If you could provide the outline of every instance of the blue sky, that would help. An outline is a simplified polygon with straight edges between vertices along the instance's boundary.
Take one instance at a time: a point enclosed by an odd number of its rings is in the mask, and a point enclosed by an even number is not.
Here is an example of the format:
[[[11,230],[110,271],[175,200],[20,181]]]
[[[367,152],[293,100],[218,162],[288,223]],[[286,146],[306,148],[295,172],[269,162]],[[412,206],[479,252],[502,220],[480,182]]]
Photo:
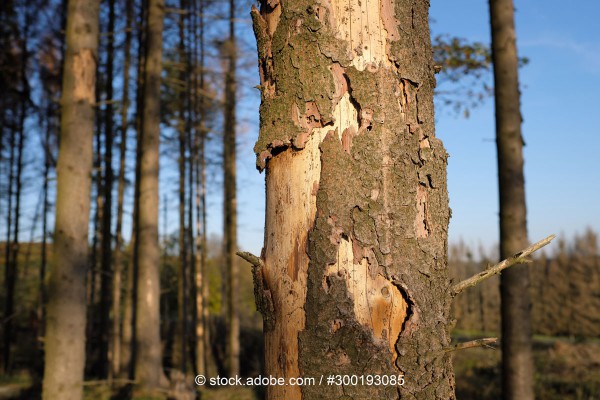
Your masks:
[[[578,232],[582,233],[588,226],[600,232],[600,178],[600,100],[600,32],[597,21],[600,11],[600,2],[590,0],[574,3],[571,7],[558,0],[539,1],[516,1],[517,44],[520,56],[529,57],[529,64],[521,69],[523,131],[525,142],[525,169],[529,235],[531,241],[536,241],[552,233],[563,234],[567,238]],[[489,98],[484,105],[473,110],[468,120],[447,110],[436,110],[436,133],[443,140],[450,155],[448,170],[449,190],[453,214],[450,226],[450,243],[462,240],[471,245],[492,249],[498,241],[498,202],[493,99]],[[240,133],[238,170],[239,204],[239,247],[259,254],[263,240],[264,206],[264,177],[254,169],[253,144],[257,137],[258,93],[246,93],[242,117],[246,121]],[[444,33],[486,43],[490,42],[488,3],[483,0],[431,0],[432,29],[434,33]],[[210,202],[209,230],[218,234],[222,229],[220,196],[214,196]],[[257,73],[253,73],[254,80],[258,81]]]

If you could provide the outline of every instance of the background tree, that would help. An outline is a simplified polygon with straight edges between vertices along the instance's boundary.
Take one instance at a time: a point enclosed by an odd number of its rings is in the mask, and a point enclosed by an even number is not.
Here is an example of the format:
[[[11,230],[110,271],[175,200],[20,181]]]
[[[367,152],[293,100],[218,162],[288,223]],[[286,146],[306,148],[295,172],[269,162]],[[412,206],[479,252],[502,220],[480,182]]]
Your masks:
[[[57,191],[54,248],[54,268],[50,276],[48,309],[46,328],[43,399],[54,399],[77,400],[82,398],[82,384],[85,356],[85,325],[86,321],[85,280],[88,262],[88,231],[90,198],[95,91],[95,80],[98,38],[98,3],[94,1],[70,0],[68,6],[65,59],[62,98],[60,148],[57,169]]]
[[[527,233],[525,191],[522,148],[524,143],[521,131],[520,97],[518,75],[518,61],[514,23],[513,0],[490,0],[490,12],[496,117],[496,137],[498,161],[500,219],[500,259],[506,258],[527,246],[528,242]],[[501,274],[502,347],[503,361],[502,368],[503,398],[526,400],[534,398],[533,386],[534,380],[531,335],[531,304],[529,292],[529,270],[524,264]]]
[[[162,370],[162,355],[160,333],[159,297],[160,293],[159,271],[160,255],[158,239],[158,211],[159,191],[158,184],[160,128],[160,90],[161,86],[164,0],[148,0],[147,42],[144,73],[144,98],[141,140],[141,152],[139,204],[139,233],[137,237],[138,264],[137,279],[136,345],[135,372],[136,381],[140,386],[150,389],[164,384],[165,380]]]
[[[240,358],[238,295],[239,280],[235,254],[237,249],[237,204],[236,195],[237,191],[236,178],[236,65],[237,59],[236,55],[235,22],[235,0],[229,0],[229,35],[223,46],[223,50],[226,61],[225,90],[223,156],[224,180],[224,248],[227,283],[226,288],[227,347],[227,366],[229,376],[239,375],[240,365]]]

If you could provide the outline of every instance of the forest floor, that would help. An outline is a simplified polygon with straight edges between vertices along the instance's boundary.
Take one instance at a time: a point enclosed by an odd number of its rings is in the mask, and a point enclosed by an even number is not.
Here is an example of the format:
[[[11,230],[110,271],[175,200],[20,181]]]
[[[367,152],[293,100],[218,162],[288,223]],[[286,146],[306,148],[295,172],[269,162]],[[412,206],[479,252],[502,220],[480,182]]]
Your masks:
[[[600,340],[596,339],[580,340],[564,338],[535,337],[534,352],[536,371],[535,385],[536,398],[547,400],[600,400]],[[500,398],[500,353],[499,349],[473,348],[455,352],[454,357],[457,391],[457,398],[461,400],[490,400]],[[39,387],[32,386],[31,380],[22,374],[12,379],[0,378],[0,400],[35,400],[40,398]],[[262,396],[251,388],[245,387],[227,387],[223,388],[203,388],[201,392],[201,400],[259,400]],[[115,396],[105,385],[86,386],[85,400],[114,400],[130,398],[128,396]],[[460,342],[473,339],[473,334],[462,333],[455,336],[455,340]],[[136,397],[137,400],[142,400],[142,397]]]

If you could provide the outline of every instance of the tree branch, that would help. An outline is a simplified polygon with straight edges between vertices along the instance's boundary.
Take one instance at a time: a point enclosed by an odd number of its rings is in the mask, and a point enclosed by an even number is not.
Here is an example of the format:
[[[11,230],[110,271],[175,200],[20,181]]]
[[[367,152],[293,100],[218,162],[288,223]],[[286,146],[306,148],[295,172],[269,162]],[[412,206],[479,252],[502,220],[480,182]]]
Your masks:
[[[477,285],[482,281],[494,275],[499,273],[503,270],[517,264],[526,263],[531,262],[526,257],[550,243],[557,235],[551,235],[519,252],[497,264],[469,278],[464,280],[452,287],[452,295],[454,296],[460,293],[467,288]]]
[[[479,347],[488,346],[497,342],[499,338],[484,338],[457,344],[454,346],[448,348],[444,348],[445,352],[449,352],[471,348]]]
[[[236,252],[237,255],[257,268],[261,268],[265,265],[264,264],[261,258],[254,255],[248,252]]]

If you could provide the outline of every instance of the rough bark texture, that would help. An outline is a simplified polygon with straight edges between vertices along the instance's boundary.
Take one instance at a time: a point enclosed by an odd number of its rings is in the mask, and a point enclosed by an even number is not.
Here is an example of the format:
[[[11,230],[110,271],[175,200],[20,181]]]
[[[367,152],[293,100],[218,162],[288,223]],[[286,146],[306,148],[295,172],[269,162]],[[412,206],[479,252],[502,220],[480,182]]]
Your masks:
[[[228,375],[233,376],[239,374],[240,364],[239,356],[240,352],[239,333],[238,290],[238,271],[236,259],[237,243],[237,211],[236,188],[236,69],[235,13],[235,0],[230,0],[229,5],[230,12],[229,19],[229,37],[224,48],[227,60],[227,69],[225,79],[224,141],[224,192],[225,260],[227,272],[226,301],[227,323],[228,327],[227,336],[227,361]]]
[[[66,39],[67,41],[63,80],[60,147],[57,169],[57,190],[54,247],[54,267],[50,276],[45,343],[45,363],[43,387],[43,399],[81,400],[83,394],[82,385],[85,357],[85,336],[86,314],[85,280],[88,263],[88,225],[89,221],[95,93],[96,63],[98,40],[98,1],[70,0],[68,6]]]
[[[141,149],[139,217],[138,256],[136,334],[135,377],[140,386],[150,388],[159,386],[166,381],[162,369],[162,352],[160,336],[160,278],[159,273],[160,253],[158,239],[158,218],[159,188],[158,183],[160,127],[160,96],[162,61],[162,45],[164,4],[164,0],[150,0],[148,4],[147,45],[145,64],[143,126]]]
[[[269,386],[267,399],[397,398],[454,399],[454,378],[449,354],[443,350],[449,343],[449,309],[451,300],[447,270],[447,231],[449,212],[445,170],[447,155],[440,141],[434,137],[433,90],[435,84],[428,21],[428,1],[323,0],[263,1],[260,11],[253,9],[252,14],[258,46],[262,96],[260,136],[255,148],[258,169],[266,169],[267,197],[264,266],[255,269],[255,289],[257,304],[264,316],[266,373],[277,377],[318,377],[333,374],[405,374],[403,387],[357,385]]]
[[[520,103],[518,76],[518,61],[514,23],[513,0],[490,0],[490,16],[491,22],[496,114],[496,134],[498,158],[500,214],[500,260],[520,251],[528,245],[526,217],[525,189],[524,185]],[[531,343],[531,321],[530,314],[531,306],[529,290],[529,271],[525,265],[520,265],[503,272],[501,276],[502,349],[503,367],[503,399],[534,399],[533,367]]]

